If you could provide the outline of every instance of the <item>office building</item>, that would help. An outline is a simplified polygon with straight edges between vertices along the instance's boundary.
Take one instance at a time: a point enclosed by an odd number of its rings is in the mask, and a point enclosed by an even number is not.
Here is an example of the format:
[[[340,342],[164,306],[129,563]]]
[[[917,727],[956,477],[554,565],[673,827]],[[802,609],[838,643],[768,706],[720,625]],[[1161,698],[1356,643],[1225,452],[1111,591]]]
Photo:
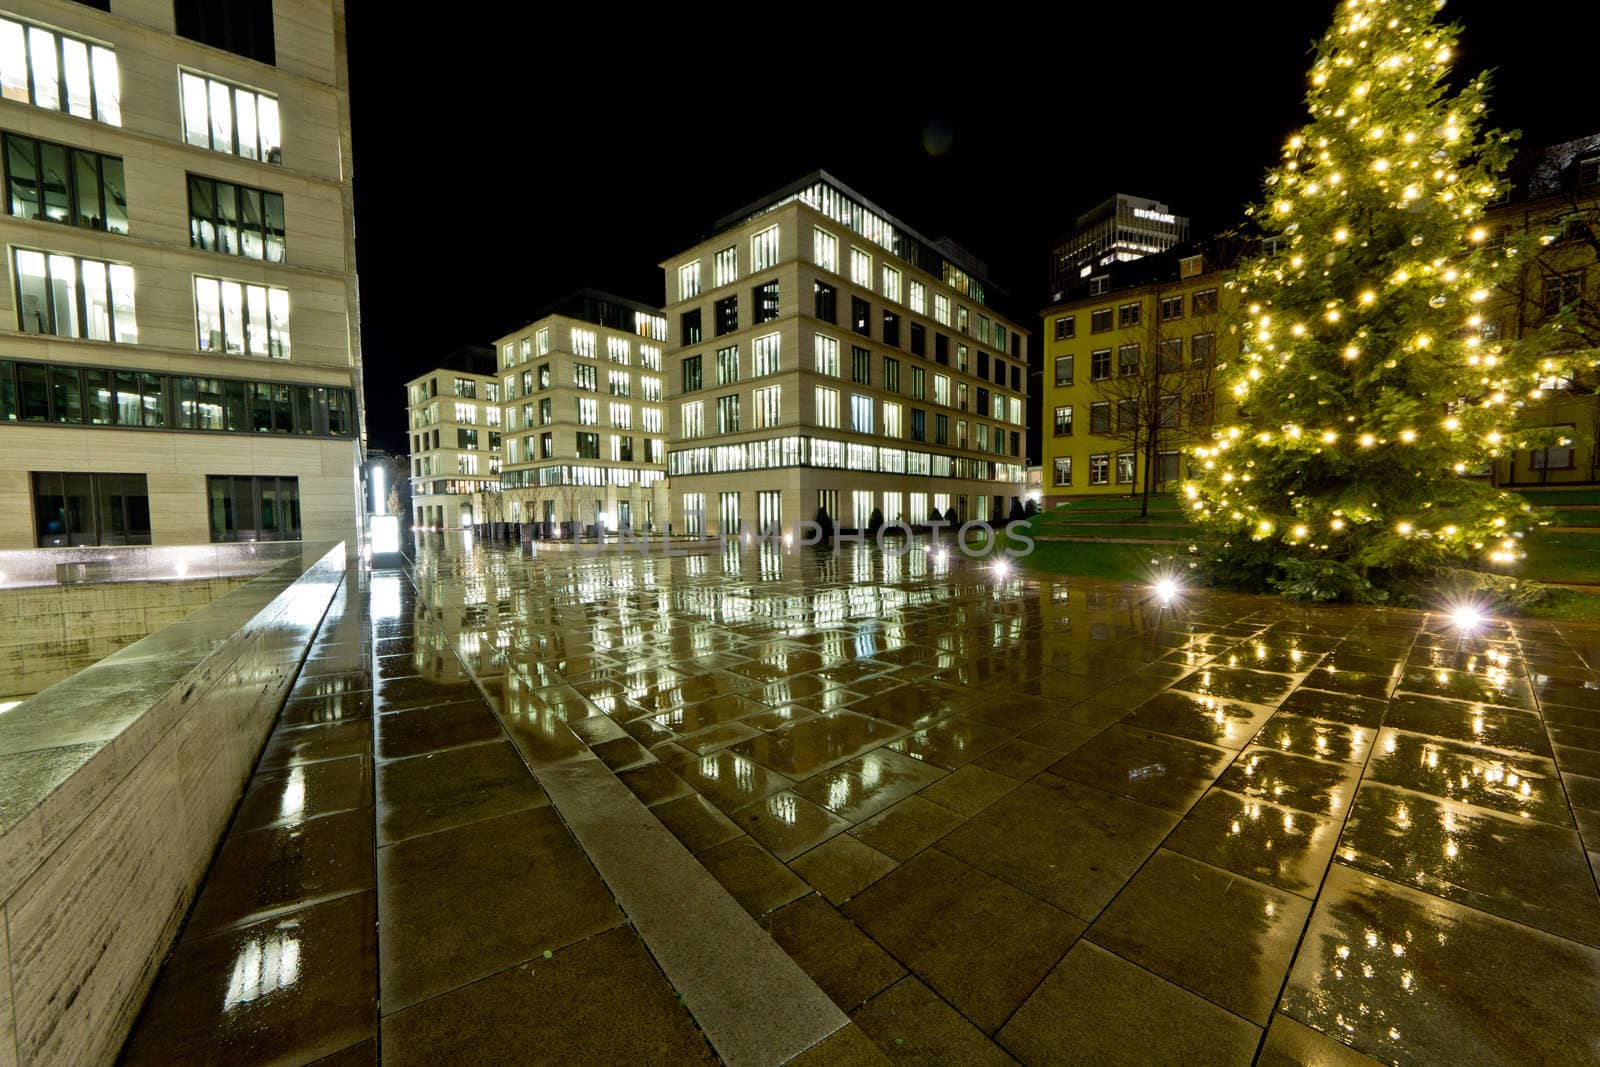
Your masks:
[[[419,530],[469,529],[482,522],[502,521],[494,504],[501,485],[502,412],[493,349],[476,346],[460,349],[441,360],[437,367],[406,383],[413,528]]]
[[[1190,246],[1132,261],[1114,261],[1067,289],[1065,299],[1043,310],[1042,491],[1046,507],[1080,496],[1142,493],[1147,483],[1159,491],[1174,491],[1186,470],[1185,449],[1209,439],[1219,403],[1228,404],[1222,381],[1229,353],[1237,353],[1223,319],[1230,293],[1223,270],[1231,266],[1236,252],[1218,241],[1202,247]]]
[[[816,172],[719,221],[710,236],[662,263],[666,276],[670,341],[667,460],[673,529],[686,534],[788,529],[822,509],[842,527],[865,527],[878,510],[885,521],[924,522],[936,510],[966,520],[1005,516],[1023,486],[1027,343],[1024,330],[993,305],[999,295],[980,262],[950,242],[932,242],[823,171]]]
[[[1173,213],[1167,204],[1146,198],[1117,193],[1079,216],[1072,233],[1053,245],[1050,261],[1050,289],[1052,302],[1060,303],[1074,285],[1113,263],[1129,261],[1168,250],[1189,240],[1189,219]]]
[[[664,522],[666,449],[664,355],[668,327],[660,309],[587,288],[554,303],[525,326],[497,340],[505,418],[504,517],[496,521],[545,524],[547,533],[577,524],[585,534],[607,530],[655,531]]]
[[[66,545],[187,544],[212,541],[343,538],[354,549],[360,524],[361,383],[351,190],[351,133],[342,0],[299,0],[253,5],[251,19],[219,18],[221,7],[150,0],[80,3],[63,0],[0,0],[0,134],[6,188],[0,226],[9,278],[0,302],[0,549]]]

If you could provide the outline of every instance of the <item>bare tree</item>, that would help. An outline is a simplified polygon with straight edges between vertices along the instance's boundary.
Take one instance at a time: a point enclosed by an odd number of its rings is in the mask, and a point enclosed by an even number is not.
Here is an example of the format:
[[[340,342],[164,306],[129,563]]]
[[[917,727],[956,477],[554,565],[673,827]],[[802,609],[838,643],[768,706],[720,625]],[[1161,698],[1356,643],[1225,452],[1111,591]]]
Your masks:
[[[1210,437],[1219,343],[1222,335],[1218,288],[1164,281],[1151,287],[1152,302],[1132,304],[1137,321],[1119,321],[1119,331],[1113,336],[1108,368],[1090,368],[1097,404],[1091,407],[1091,433],[1122,444],[1121,454],[1132,453],[1136,467],[1134,481],[1139,482],[1137,467],[1143,468],[1140,516],[1148,517],[1150,493],[1167,479],[1161,469],[1161,454],[1181,451],[1185,446]],[[1119,316],[1130,314],[1119,308]]]

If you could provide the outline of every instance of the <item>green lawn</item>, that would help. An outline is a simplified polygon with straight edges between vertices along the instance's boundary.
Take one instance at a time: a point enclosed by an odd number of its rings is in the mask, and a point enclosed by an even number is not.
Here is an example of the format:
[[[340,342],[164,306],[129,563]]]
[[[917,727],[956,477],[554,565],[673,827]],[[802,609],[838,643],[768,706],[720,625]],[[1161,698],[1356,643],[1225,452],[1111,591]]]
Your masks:
[[[1579,510],[1555,508],[1544,513],[1553,526],[1574,527],[1589,527],[1600,528],[1600,510]]]
[[[1584,533],[1548,533],[1535,531],[1527,538],[1524,548],[1528,557],[1517,569],[1518,576],[1537,581],[1555,583],[1600,583],[1600,536]]]
[[[1573,505],[1600,505],[1600,489],[1550,490],[1531,488],[1511,490],[1518,493],[1535,506],[1554,508]]]

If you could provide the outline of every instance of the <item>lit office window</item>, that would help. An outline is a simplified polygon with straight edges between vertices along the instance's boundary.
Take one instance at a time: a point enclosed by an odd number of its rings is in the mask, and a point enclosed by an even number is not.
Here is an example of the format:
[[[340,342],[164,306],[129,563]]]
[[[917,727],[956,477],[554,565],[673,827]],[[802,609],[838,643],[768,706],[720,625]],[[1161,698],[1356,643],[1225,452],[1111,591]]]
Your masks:
[[[24,332],[124,343],[138,343],[134,298],[134,275],[130,266],[54,253],[15,248],[14,261],[18,300],[19,328]]]
[[[859,394],[852,394],[850,399],[851,417],[851,429],[858,433],[873,433],[873,402],[871,397]]]
[[[529,337],[524,337],[519,340],[520,362],[527,363],[532,357],[532,341]]]
[[[647,401],[660,402],[663,398],[663,383],[661,378],[647,375],[642,375],[641,380],[641,391],[643,399]]]
[[[838,245],[837,238],[832,234],[817,227],[814,231],[814,261],[817,267],[832,273],[838,273]]]
[[[576,413],[578,425],[598,425],[598,401],[593,398],[576,398]]]
[[[944,406],[950,406],[950,379],[947,375],[938,374],[934,375],[934,402]]]
[[[886,403],[882,407],[883,434],[887,437],[898,438],[902,436],[902,406],[897,403]]]
[[[948,297],[937,293],[934,296],[934,318],[938,323],[949,326],[950,322],[950,302]]]
[[[731,246],[715,253],[714,258],[714,288],[719,288],[737,280],[738,275],[736,246]]]
[[[920,314],[926,314],[926,287],[921,283],[912,280],[908,285],[909,293],[909,306],[913,312]]]
[[[897,269],[885,265],[882,269],[882,293],[885,298],[899,303],[901,299],[901,272]]]
[[[9,213],[19,218],[42,219],[83,228],[122,234],[129,232],[123,159],[9,133],[4,134],[6,206]]]
[[[866,251],[852,246],[851,253],[851,282],[870,290],[872,286],[872,258]]]
[[[630,395],[631,385],[631,377],[629,372],[613,370],[608,372],[608,394],[615,396],[626,397]]]
[[[620,429],[632,429],[632,406],[626,403],[612,402],[609,407],[610,423],[612,427]]]
[[[776,265],[779,258],[779,227],[775,225],[756,233],[751,239],[751,272],[760,272]]]
[[[752,348],[752,375],[756,377],[775,373],[779,370],[780,334],[773,333],[753,339]]]
[[[840,424],[840,393],[838,389],[818,385],[815,389],[815,422],[819,428],[838,429]]]
[[[289,321],[289,296],[286,290],[222,279],[196,276],[195,287],[198,350],[205,352],[289,359],[291,355]]]
[[[740,398],[738,394],[731,394],[717,398],[717,430],[719,434],[734,433],[740,431]]]
[[[630,343],[625,338],[607,337],[607,356],[610,361],[624,366],[630,364]]]
[[[816,334],[815,339],[814,369],[816,373],[835,377],[839,377],[840,369],[839,344],[836,339]]]
[[[574,327],[570,332],[572,354],[586,358],[596,358],[596,335],[594,331],[581,329]]]
[[[662,408],[644,407],[641,411],[641,424],[644,431],[650,433],[661,433],[663,424]]]
[[[536,350],[538,355],[541,356],[548,354],[550,350],[550,331],[548,326],[537,331],[536,336]]]
[[[200,74],[184,71],[180,74],[184,135],[185,141],[192,145],[276,164],[282,164],[281,137],[278,102],[273,96],[240,87]]]
[[[755,429],[765,429],[779,426],[781,417],[781,386],[775,385],[753,391],[752,398],[754,409]]]
[[[704,435],[704,405],[702,401],[696,401],[683,404],[681,410],[682,434],[683,438],[697,438]]]
[[[720,349],[716,352],[717,370],[717,386],[726,385],[736,383],[739,379],[739,351],[736,345]]]
[[[646,344],[640,344],[640,365],[645,369],[659,372],[661,368],[662,349],[658,346]]]
[[[285,255],[285,217],[283,196],[279,194],[193,175],[188,180],[191,241],[192,247],[273,262],[283,262]],[[511,345],[506,345],[506,365],[511,363]]]
[[[678,297],[680,301],[692,298],[700,294],[701,288],[701,281],[700,260],[681,265],[678,270]]]
[[[0,92],[4,98],[116,126],[121,125],[118,63],[114,50],[0,15]]]

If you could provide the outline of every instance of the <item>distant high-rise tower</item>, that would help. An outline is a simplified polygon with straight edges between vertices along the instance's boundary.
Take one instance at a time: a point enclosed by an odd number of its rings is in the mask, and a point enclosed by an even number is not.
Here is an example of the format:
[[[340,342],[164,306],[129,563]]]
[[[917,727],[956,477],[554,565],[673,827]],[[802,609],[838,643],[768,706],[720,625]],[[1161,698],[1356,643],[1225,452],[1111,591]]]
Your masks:
[[[1167,204],[1155,200],[1118,193],[1078,217],[1074,231],[1053,246],[1050,262],[1050,288],[1052,302],[1058,302],[1065,290],[1081,278],[1089,276],[1097,267],[1165,251],[1188,240],[1189,218],[1174,214]]]

